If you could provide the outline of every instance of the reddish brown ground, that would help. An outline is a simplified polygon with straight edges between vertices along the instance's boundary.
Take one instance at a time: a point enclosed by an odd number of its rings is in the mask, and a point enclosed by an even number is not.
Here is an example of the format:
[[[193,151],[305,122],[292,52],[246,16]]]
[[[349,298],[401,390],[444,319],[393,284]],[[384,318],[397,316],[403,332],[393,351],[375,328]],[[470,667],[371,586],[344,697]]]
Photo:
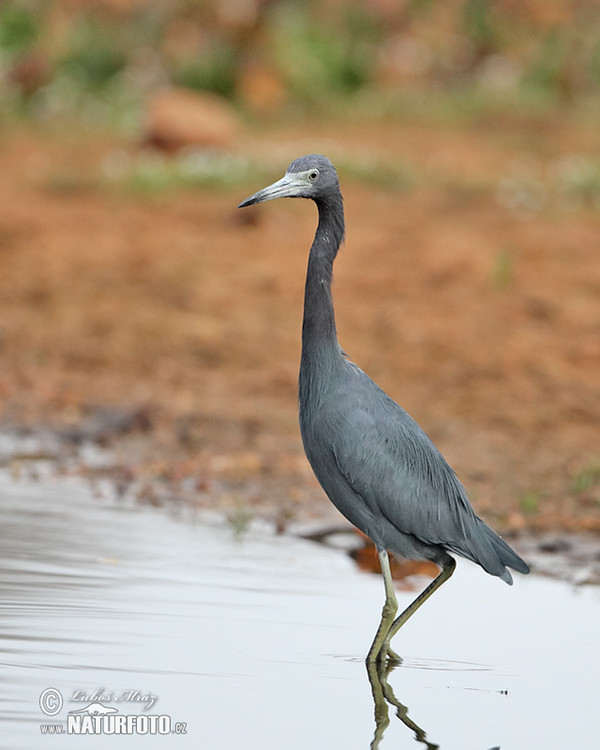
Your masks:
[[[296,390],[303,283],[307,252],[315,225],[315,210],[307,202],[277,202],[254,209],[254,223],[235,208],[237,202],[263,184],[250,184],[231,191],[192,190],[141,196],[95,184],[102,160],[119,142],[11,131],[3,134],[0,152],[0,393],[5,423],[77,424],[98,404],[147,407],[153,429],[144,436],[116,444],[118,458],[149,493],[153,482],[193,477],[199,501],[279,518],[319,513],[327,507],[303,457],[296,420]],[[257,158],[275,143],[282,156],[274,180],[293,157],[309,151],[352,155],[371,152],[388,161],[411,164],[417,179],[406,193],[344,180],[348,239],[336,266],[335,298],[340,341],[349,354],[423,425],[471,491],[476,510],[500,530],[558,528],[600,530],[600,255],[600,210],[585,206],[563,207],[551,197],[544,208],[523,218],[498,203],[496,185],[523,160],[545,175],[560,157],[576,152],[600,158],[597,130],[586,125],[490,121],[471,128],[385,124],[308,125],[261,136],[249,134],[238,149]],[[73,185],[63,175],[78,176]]]

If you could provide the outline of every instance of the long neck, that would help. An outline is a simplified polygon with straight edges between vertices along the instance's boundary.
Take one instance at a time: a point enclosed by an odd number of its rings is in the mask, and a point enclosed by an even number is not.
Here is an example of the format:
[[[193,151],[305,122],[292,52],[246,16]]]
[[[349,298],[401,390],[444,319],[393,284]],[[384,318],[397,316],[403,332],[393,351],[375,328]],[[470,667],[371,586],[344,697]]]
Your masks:
[[[326,372],[329,367],[342,358],[337,338],[331,287],[333,264],[344,235],[344,222],[342,194],[338,193],[326,201],[318,201],[319,222],[309,256],[305,289],[304,310],[302,334],[302,354],[300,384],[300,397],[302,402],[304,390],[309,387],[319,372]]]

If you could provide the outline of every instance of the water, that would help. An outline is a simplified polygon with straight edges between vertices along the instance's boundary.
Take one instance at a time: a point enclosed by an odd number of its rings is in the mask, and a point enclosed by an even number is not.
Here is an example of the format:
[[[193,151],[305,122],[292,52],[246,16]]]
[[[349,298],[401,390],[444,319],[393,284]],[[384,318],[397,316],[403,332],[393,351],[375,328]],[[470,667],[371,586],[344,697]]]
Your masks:
[[[373,636],[382,603],[382,584],[379,577],[359,572],[343,553],[305,541],[254,531],[237,542],[228,525],[204,525],[161,512],[94,498],[82,482],[51,480],[14,482],[0,473],[0,748],[10,749],[145,747],[183,748],[346,749],[432,747],[466,750],[597,747],[600,592],[535,577],[518,577],[512,589],[467,562],[398,635],[394,646],[406,659],[383,683],[374,680],[378,723],[376,727],[372,687],[362,660]],[[41,724],[66,724],[68,711],[84,709],[94,702],[117,710],[119,715],[168,715],[183,735],[42,736]],[[46,689],[59,691],[64,702],[56,716],[43,715],[38,701]],[[46,710],[58,705],[56,693],[46,693]],[[401,607],[412,594],[398,592]]]

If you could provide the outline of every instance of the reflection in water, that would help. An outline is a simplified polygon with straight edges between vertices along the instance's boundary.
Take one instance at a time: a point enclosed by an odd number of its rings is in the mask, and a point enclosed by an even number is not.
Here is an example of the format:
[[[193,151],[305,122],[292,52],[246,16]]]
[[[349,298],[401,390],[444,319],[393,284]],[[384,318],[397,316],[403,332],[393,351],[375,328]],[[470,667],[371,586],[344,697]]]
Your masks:
[[[409,708],[398,700],[388,680],[389,673],[398,668],[414,668],[414,664],[394,661],[390,659],[385,663],[366,663],[367,672],[374,704],[375,731],[369,750],[378,750],[383,739],[385,731],[390,726],[389,711],[389,705],[395,709],[395,715],[408,729],[412,731],[417,742],[422,743],[427,750],[439,750],[440,744],[428,741],[426,731],[409,717]],[[434,662],[421,660],[418,667],[438,671],[488,671],[489,667],[477,664],[442,661]],[[500,746],[496,745],[488,750],[500,750]],[[467,732],[469,724],[466,722]],[[506,691],[497,691],[503,693]]]
[[[425,730],[409,717],[409,708],[398,700],[388,680],[390,673],[398,668],[415,668],[416,664],[414,660],[406,664],[403,659],[399,663],[389,658],[386,663],[366,663],[366,667],[374,704],[375,732],[369,750],[378,750],[386,729],[390,726],[389,711],[389,705],[396,709],[396,716],[408,729],[412,731],[417,742],[422,743],[427,750],[439,750],[440,745],[428,740]],[[418,660],[418,668],[439,671],[490,671],[489,667],[472,663],[444,661]],[[500,750],[500,746],[496,745],[488,750]],[[499,690],[499,694],[507,694],[507,691]],[[467,721],[467,731],[469,725]]]
[[[396,708],[396,715],[414,734],[417,741],[423,743],[428,750],[437,750],[439,745],[428,741],[424,730],[408,717],[408,708],[397,699],[387,679],[389,674],[396,665],[389,661],[385,664],[375,662],[367,663],[366,665],[374,702],[375,730],[374,736],[370,746],[371,750],[378,750],[385,731],[390,724],[388,704]]]

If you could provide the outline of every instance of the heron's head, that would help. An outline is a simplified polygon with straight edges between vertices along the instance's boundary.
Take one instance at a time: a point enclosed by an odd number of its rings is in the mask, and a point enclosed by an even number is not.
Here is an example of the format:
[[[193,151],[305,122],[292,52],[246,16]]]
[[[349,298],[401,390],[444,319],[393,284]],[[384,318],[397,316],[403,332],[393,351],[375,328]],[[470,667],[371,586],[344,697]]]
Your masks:
[[[244,207],[276,198],[287,197],[297,197],[311,199],[317,201],[326,200],[328,196],[339,195],[339,183],[337,173],[331,161],[323,155],[313,154],[295,159],[287,169],[284,177],[271,185],[259,191],[240,203],[238,207]]]

